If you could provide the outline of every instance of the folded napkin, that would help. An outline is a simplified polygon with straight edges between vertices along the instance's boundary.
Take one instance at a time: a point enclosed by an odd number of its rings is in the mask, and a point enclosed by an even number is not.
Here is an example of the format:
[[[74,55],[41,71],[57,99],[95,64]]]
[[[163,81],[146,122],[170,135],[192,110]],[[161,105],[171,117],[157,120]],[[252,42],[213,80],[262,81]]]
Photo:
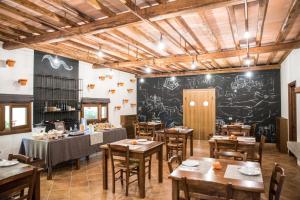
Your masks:
[[[91,134],[90,135],[90,145],[100,144],[103,143],[103,132],[95,132]]]

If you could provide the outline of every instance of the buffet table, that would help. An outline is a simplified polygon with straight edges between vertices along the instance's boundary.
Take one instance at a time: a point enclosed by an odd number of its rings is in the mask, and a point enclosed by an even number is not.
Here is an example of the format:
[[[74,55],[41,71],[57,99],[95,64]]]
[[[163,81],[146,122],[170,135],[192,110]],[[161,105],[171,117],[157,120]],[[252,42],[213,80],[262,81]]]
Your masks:
[[[32,138],[23,138],[20,149],[20,153],[28,156],[33,158],[37,158],[43,160],[45,164],[45,167],[48,171],[48,179],[52,179],[52,168],[56,165],[63,162],[73,160],[77,160],[77,166],[79,169],[79,158],[86,157],[92,154],[100,151],[100,145],[117,141],[128,138],[127,137],[126,129],[122,128],[115,128],[117,129],[103,130],[103,142],[98,144],[91,145],[90,138],[89,134],[80,135],[76,136],[69,136],[61,139],[51,140],[36,140]]]

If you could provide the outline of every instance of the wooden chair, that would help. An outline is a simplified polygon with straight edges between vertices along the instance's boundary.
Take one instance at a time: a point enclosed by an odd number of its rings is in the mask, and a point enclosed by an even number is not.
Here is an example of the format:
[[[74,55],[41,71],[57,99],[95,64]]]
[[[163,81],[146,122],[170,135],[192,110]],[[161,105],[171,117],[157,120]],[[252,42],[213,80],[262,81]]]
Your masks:
[[[128,196],[128,192],[129,184],[139,180],[139,166],[137,162],[130,161],[129,152],[129,146],[125,146],[108,144],[110,158],[111,162],[112,172],[112,190],[114,194],[115,192],[115,182],[118,180],[122,181],[121,182],[122,187],[123,185],[124,177],[123,175],[125,174],[126,194],[126,196]],[[137,179],[133,180],[134,181],[129,182],[129,178],[133,176],[137,174]],[[119,173],[119,177],[115,176]]]
[[[180,154],[182,161],[183,159],[183,151],[185,150],[184,147],[185,146],[184,143],[185,142],[183,138],[178,134],[177,135],[178,131],[175,129],[166,129],[164,132],[164,139],[165,137],[167,159],[171,158],[174,155],[179,156]]]
[[[233,188],[231,183],[229,183],[224,186],[223,184],[219,184],[208,182],[205,183],[206,187],[205,191],[200,191],[196,188],[194,193],[189,190],[193,190],[193,186],[197,185],[197,181],[191,180],[187,180],[187,178],[186,177],[182,177],[180,181],[184,195],[184,198],[181,198],[181,200],[191,200],[189,199],[198,200],[231,200],[233,197]]]
[[[153,130],[149,129],[148,124],[145,122],[139,122],[137,125],[137,131],[136,131],[138,139],[139,138],[143,138],[148,139],[150,140],[153,136]]]
[[[275,163],[275,165],[273,169],[271,178],[270,182],[269,195],[269,200],[279,200],[280,198],[281,193],[285,177],[284,169],[283,168],[278,165],[280,164]]]
[[[251,126],[250,131],[250,136],[254,137],[256,134],[256,130],[257,124],[255,123],[254,122]]]
[[[27,164],[31,164],[31,158],[24,155],[18,154],[9,154],[8,156],[8,160],[12,160],[15,159],[22,163]]]
[[[261,137],[258,150],[257,154],[256,152],[252,161],[255,161],[260,163],[260,165],[262,165],[262,161],[263,149],[265,143],[266,137],[263,135],[261,135]]]
[[[238,152],[238,140],[220,140],[216,139],[215,142],[215,153],[214,151],[215,158],[225,157],[226,158],[234,158],[234,160],[241,160],[246,161],[247,157],[247,152]]]
[[[37,168],[32,169],[34,170],[19,175],[18,178],[1,186],[0,189],[0,199],[7,200],[32,200],[33,196],[33,192],[36,180],[37,174]],[[25,191],[27,192],[25,194],[24,190]]]
[[[177,156],[173,156],[168,160],[168,164],[169,172],[172,173],[174,169],[181,165],[182,162],[181,157],[176,155]],[[175,167],[172,166],[175,164],[177,164],[177,166]]]

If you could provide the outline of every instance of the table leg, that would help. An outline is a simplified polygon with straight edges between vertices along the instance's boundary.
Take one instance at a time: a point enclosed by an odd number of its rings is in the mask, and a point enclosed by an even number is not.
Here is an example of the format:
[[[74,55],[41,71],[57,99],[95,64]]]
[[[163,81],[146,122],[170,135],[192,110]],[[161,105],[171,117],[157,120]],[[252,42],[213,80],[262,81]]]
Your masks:
[[[209,144],[210,148],[210,157],[213,158],[214,158],[214,144]]]
[[[145,198],[145,160],[144,156],[138,161],[140,162],[139,165],[139,190],[140,198]]]
[[[103,189],[106,190],[108,189],[108,168],[107,166],[108,162],[107,164],[108,160],[108,154],[107,150],[103,150],[103,162],[102,160],[103,164],[102,162],[103,172]]]
[[[187,138],[186,137],[182,138],[184,139],[183,144],[182,157],[183,160],[186,160],[186,153],[187,149],[186,151],[187,147]]]
[[[190,136],[190,156],[193,156],[193,131]]]
[[[179,190],[178,181],[172,179],[172,200],[178,200],[179,198]]]
[[[36,180],[33,193],[33,200],[40,200],[40,171],[38,171],[36,176]]]
[[[162,145],[158,153],[158,171],[159,179],[159,183],[162,183],[163,181],[163,147]]]
[[[48,166],[47,171],[47,180],[52,180],[52,166]]]

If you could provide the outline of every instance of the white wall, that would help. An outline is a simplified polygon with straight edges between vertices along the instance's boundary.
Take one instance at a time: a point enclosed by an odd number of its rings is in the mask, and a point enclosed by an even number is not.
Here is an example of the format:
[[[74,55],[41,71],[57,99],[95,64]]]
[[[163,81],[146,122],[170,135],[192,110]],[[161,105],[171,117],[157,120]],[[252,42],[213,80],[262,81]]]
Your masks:
[[[281,65],[281,109],[282,117],[289,119],[288,118],[288,84],[294,81],[296,81],[296,86],[300,88],[300,49],[296,49],[295,51],[294,49]],[[297,139],[299,143],[300,141],[300,94],[298,94],[297,97]]]
[[[112,80],[108,80],[102,81],[98,78],[100,74],[105,74],[110,70],[106,69],[93,69],[90,63],[79,62],[79,76],[83,81],[84,86],[83,97],[104,98],[110,98],[111,102],[109,108],[109,119],[112,124],[118,127],[120,126],[120,115],[136,114],[136,107],[131,107],[130,103],[136,103],[136,83],[131,83],[128,79],[135,78],[134,75],[114,70],[114,75]],[[34,51],[29,49],[21,49],[9,51],[3,49],[0,42],[0,94],[33,94],[33,79]],[[23,133],[4,136],[0,136],[0,158],[7,158],[8,153],[18,153],[22,138],[31,134],[32,133]],[[5,60],[12,59],[16,61],[15,65],[12,69],[5,66]],[[28,79],[28,84],[22,87],[17,84],[17,79]],[[97,87],[93,90],[87,90],[87,83],[95,83]],[[108,90],[113,88],[117,90],[114,95],[108,94]],[[125,97],[129,99],[129,104],[123,105],[122,101]],[[121,87],[117,87],[117,82],[125,82],[125,86]],[[121,110],[117,111],[114,108],[115,105],[120,105],[122,106]],[[134,89],[134,92],[129,94],[126,89],[130,87]]]
[[[136,93],[136,82],[134,83],[130,82],[130,79],[135,79],[135,75],[115,70],[105,69],[92,69],[92,65],[88,63],[83,62],[79,62],[79,78],[83,80],[83,97],[102,98],[110,98],[111,102],[109,105],[109,122],[113,124],[114,126],[119,127],[120,125],[120,115],[131,115],[136,114],[136,106],[131,107],[130,103],[136,103],[137,98]],[[104,76],[112,72],[112,79],[106,78],[100,81],[99,76]],[[95,84],[95,89],[88,89],[88,84]],[[117,84],[119,82],[123,82],[126,84],[119,88]],[[116,90],[115,94],[108,93],[111,88]],[[127,99],[130,101],[126,104],[123,104],[123,99]],[[134,89],[132,93],[128,93],[127,88]],[[116,110],[114,106],[121,106],[121,110]]]

